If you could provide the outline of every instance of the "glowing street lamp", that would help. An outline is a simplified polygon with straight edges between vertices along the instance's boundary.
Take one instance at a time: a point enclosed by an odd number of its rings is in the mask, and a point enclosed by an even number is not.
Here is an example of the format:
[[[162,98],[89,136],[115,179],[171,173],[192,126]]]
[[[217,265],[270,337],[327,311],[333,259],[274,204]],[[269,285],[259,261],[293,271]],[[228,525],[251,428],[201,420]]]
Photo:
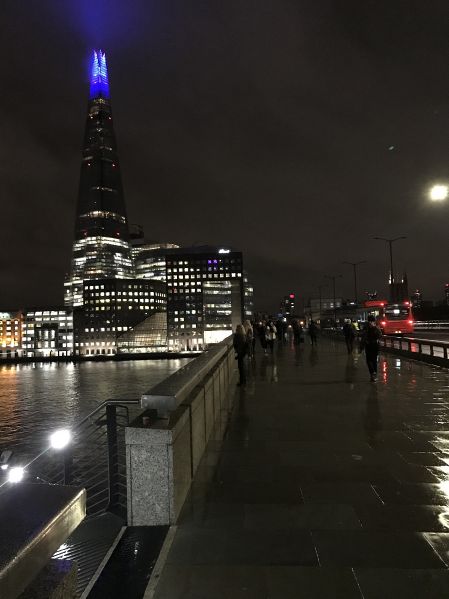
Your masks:
[[[50,446],[54,449],[63,449],[70,443],[71,439],[71,432],[66,429],[62,429],[54,432],[50,437]]]
[[[433,201],[442,201],[446,200],[449,194],[449,189],[447,185],[441,184],[436,184],[431,187],[431,188],[429,192],[429,198]]]
[[[14,467],[9,470],[8,477],[8,481],[11,483],[17,483],[21,481],[22,481],[24,474],[24,468],[22,467]]]

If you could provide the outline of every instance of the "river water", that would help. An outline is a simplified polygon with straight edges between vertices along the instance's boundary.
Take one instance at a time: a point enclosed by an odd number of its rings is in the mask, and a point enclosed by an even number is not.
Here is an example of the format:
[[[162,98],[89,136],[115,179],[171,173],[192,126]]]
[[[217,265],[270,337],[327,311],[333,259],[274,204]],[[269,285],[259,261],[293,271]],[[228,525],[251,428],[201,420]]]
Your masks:
[[[69,427],[91,411],[101,402],[108,399],[132,399],[136,398],[188,362],[188,358],[173,360],[150,360],[68,363],[37,363],[0,366],[0,452],[6,449],[13,449],[15,460],[22,455],[35,455],[48,445],[47,438],[49,433],[61,427]]]

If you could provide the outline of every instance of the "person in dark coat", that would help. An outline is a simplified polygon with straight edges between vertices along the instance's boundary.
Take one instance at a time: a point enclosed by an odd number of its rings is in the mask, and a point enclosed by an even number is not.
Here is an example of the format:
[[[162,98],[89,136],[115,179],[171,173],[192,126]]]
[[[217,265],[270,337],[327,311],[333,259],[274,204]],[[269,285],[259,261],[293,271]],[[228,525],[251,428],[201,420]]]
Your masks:
[[[379,342],[382,334],[376,323],[375,315],[369,315],[367,324],[362,334],[361,341],[360,351],[365,351],[367,365],[369,370],[371,382],[375,382],[377,377],[377,366],[379,351]]]
[[[347,348],[348,354],[351,354],[353,351],[353,347],[355,336],[355,331],[351,321],[346,321],[343,326],[343,333],[344,335]]]
[[[310,338],[312,346],[315,346],[317,343],[317,337],[318,327],[315,322],[312,319],[309,324],[308,331]]]
[[[246,334],[243,325],[239,324],[236,328],[236,331],[233,338],[233,346],[236,353],[236,358],[238,362],[239,377],[239,381],[238,385],[243,387],[246,383],[246,376],[244,359],[248,351],[248,342]]]
[[[301,325],[297,319],[292,320],[292,326],[294,337],[294,342],[295,346],[300,344],[302,335],[303,329]]]
[[[267,324],[265,332],[267,345],[270,349],[270,353],[273,354],[274,348],[274,342],[276,338],[277,334],[277,330],[276,327],[272,321],[270,320]]]
[[[265,355],[267,354],[267,350],[266,329],[266,321],[263,321],[259,323],[258,329],[258,333],[261,345]]]

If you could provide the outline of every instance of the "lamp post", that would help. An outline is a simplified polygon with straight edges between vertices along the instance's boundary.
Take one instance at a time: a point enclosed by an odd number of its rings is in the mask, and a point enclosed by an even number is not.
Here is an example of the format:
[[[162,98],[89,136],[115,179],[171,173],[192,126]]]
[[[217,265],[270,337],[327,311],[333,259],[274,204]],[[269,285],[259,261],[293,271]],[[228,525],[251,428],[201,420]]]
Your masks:
[[[333,284],[333,299],[334,319],[334,323],[336,327],[336,286],[335,282],[336,278],[340,278],[343,276],[340,274],[338,275],[325,275],[325,278],[332,280]]]
[[[390,262],[390,268],[391,284],[393,285],[394,281],[393,262],[393,257],[392,246],[393,242],[408,238],[405,236],[398,236],[400,237],[392,238],[374,237],[375,240],[381,240],[386,242],[389,244]]]
[[[356,307],[358,303],[357,282],[357,276],[356,267],[361,264],[366,263],[366,260],[361,261],[357,262],[351,262],[345,261],[341,263],[346,264],[353,266],[354,284],[354,296]]]

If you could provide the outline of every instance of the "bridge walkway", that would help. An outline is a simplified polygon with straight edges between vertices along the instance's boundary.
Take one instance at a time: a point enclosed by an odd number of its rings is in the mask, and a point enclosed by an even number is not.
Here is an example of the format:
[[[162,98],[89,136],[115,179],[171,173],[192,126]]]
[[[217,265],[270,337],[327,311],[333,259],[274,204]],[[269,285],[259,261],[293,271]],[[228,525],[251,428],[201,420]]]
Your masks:
[[[342,598],[387,599],[423,597],[438,599],[449,596],[449,370],[395,357],[381,356],[378,383],[370,383],[363,355],[348,356],[343,343],[321,340],[316,351],[305,342],[301,347],[280,346],[273,356],[262,356],[260,348],[249,370],[248,386],[236,389],[236,402],[224,443],[210,442],[182,514],[156,590],[155,599],[237,599]]]

